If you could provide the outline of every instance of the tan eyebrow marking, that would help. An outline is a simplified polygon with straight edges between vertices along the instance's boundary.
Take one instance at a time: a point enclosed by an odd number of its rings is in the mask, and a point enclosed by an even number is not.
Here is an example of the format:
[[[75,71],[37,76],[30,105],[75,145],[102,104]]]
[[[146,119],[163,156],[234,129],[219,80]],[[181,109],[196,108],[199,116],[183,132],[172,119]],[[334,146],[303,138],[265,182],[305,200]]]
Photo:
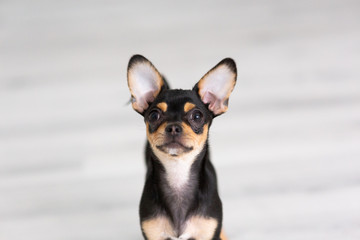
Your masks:
[[[185,113],[189,111],[195,107],[195,104],[188,102],[186,102],[184,106],[184,111]]]
[[[167,106],[168,107],[166,103],[164,102],[160,102],[162,103],[158,103],[157,106],[157,107],[163,111],[164,112],[168,111],[167,110]]]

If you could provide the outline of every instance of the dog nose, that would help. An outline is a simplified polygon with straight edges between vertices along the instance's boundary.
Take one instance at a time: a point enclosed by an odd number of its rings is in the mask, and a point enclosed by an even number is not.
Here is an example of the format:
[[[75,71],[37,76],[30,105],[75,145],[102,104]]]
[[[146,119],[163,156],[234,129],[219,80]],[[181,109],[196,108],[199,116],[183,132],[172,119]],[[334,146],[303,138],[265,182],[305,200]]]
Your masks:
[[[177,124],[171,124],[167,125],[165,129],[166,133],[174,136],[181,134],[182,130],[182,129],[181,125]]]

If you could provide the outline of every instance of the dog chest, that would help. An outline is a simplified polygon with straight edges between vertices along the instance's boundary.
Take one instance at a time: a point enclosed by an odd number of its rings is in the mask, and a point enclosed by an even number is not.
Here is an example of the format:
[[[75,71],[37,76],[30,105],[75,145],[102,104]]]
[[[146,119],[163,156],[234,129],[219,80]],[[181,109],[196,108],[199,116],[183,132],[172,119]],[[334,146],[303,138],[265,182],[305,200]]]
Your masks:
[[[174,228],[170,220],[165,216],[159,216],[142,222],[142,228],[144,232],[149,240],[165,240],[169,239],[174,240],[178,239],[185,240],[189,239],[204,240],[209,240],[213,238],[216,229],[219,222],[214,218],[198,216],[193,216],[186,221],[185,224],[184,230],[180,233]]]

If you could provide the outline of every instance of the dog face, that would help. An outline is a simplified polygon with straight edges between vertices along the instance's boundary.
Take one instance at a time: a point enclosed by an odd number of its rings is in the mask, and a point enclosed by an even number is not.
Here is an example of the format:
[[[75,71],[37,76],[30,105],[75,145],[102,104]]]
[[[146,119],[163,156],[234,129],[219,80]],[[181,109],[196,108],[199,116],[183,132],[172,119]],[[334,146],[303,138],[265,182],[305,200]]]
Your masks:
[[[212,119],[212,115],[203,102],[201,102],[195,92],[190,90],[167,90],[160,94],[155,101],[144,114],[145,120],[147,127],[147,137],[151,146],[155,152],[161,152],[174,157],[189,153],[196,149],[201,149],[205,143],[208,135],[208,129]]]
[[[128,68],[128,83],[132,98],[132,105],[135,110],[144,116],[147,130],[147,138],[153,151],[158,158],[180,157],[185,155],[190,156],[196,156],[201,150],[207,141],[209,128],[213,118],[225,112],[228,106],[229,97],[236,83],[236,67],[233,59],[225,59],[218,64],[212,69],[196,84],[192,90],[170,90],[166,82],[154,66],[145,58],[139,55],[135,55],[130,60]]]

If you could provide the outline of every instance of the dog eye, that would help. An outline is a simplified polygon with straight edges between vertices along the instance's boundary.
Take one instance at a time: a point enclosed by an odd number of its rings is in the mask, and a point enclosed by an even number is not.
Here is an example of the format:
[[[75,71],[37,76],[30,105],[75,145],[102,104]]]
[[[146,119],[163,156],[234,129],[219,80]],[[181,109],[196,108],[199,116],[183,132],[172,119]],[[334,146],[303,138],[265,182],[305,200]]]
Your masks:
[[[155,110],[151,111],[148,118],[150,122],[154,122],[160,119],[160,114],[158,110]]]
[[[198,111],[200,110],[195,110],[191,113],[190,118],[191,120],[195,122],[197,122],[197,123],[202,121],[203,116],[202,112]]]

